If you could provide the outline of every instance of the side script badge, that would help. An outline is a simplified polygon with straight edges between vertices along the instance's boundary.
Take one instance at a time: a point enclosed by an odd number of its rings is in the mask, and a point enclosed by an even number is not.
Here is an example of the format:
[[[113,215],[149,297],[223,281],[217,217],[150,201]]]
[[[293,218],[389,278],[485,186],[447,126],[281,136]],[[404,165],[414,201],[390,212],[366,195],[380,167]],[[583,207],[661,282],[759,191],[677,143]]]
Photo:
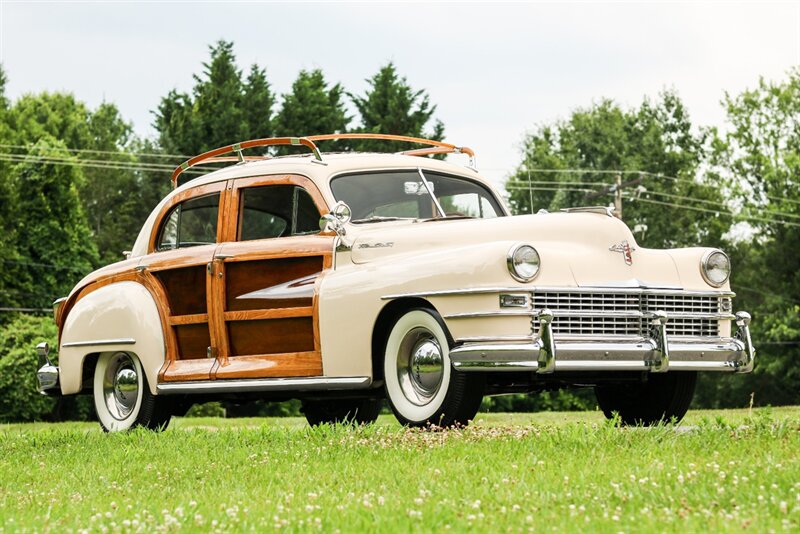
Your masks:
[[[621,242],[621,243],[610,246],[609,250],[614,252],[618,252],[622,253],[626,265],[632,265],[632,251],[636,249],[630,246],[626,239]]]

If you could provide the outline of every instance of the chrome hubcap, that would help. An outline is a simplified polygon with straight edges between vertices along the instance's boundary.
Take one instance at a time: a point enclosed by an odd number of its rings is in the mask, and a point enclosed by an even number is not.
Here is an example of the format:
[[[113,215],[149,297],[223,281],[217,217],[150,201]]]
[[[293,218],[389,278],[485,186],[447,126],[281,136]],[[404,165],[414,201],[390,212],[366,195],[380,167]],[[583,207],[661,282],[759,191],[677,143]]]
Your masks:
[[[444,373],[444,360],[441,347],[432,333],[425,328],[413,328],[406,334],[401,343],[397,360],[397,375],[401,389],[405,397],[412,403],[419,406],[427,405],[435,396],[441,385]]]
[[[103,392],[106,406],[110,414],[117,420],[123,420],[129,416],[135,407],[139,392],[139,377],[132,359],[127,353],[117,353],[110,359],[104,376],[103,387]]]

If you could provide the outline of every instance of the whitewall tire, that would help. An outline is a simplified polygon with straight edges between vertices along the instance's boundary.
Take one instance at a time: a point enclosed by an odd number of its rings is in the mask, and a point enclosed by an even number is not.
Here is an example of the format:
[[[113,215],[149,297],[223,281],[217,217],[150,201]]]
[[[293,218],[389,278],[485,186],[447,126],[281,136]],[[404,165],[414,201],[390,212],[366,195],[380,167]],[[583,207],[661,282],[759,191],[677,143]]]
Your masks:
[[[125,431],[140,426],[155,430],[163,430],[169,422],[170,416],[162,401],[150,392],[148,382],[140,361],[134,354],[123,352],[104,353],[99,356],[94,375],[93,392],[95,411],[101,426],[107,432]]]
[[[388,335],[384,355],[384,379],[386,396],[395,415],[402,424],[412,426],[436,425],[441,426],[466,425],[476,414],[483,395],[483,376],[461,373],[452,370],[449,355],[449,344],[444,324],[436,312],[428,309],[413,309],[398,318]]]

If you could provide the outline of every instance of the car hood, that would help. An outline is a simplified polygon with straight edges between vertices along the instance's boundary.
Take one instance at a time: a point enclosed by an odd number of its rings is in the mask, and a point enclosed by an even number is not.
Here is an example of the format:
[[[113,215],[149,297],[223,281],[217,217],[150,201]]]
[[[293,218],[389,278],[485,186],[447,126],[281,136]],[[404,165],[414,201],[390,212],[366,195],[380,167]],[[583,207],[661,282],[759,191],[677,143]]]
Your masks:
[[[636,243],[631,231],[622,221],[604,214],[594,213],[550,213],[485,219],[468,219],[409,221],[348,226],[348,239],[352,244],[351,258],[354,263],[361,264],[387,260],[398,261],[405,256],[409,262],[412,257],[433,254],[440,255],[450,250],[454,257],[475,257],[475,249],[485,250],[485,254],[480,254],[481,261],[506,261],[507,252],[516,243],[526,243],[535,247],[541,256],[542,270],[536,280],[536,284],[548,284],[548,278],[564,282],[568,271],[572,284],[579,286],[608,287],[646,286],[651,287],[681,287],[681,281],[675,262],[668,251],[641,248]],[[557,270],[558,276],[546,276],[548,272],[554,275]]]

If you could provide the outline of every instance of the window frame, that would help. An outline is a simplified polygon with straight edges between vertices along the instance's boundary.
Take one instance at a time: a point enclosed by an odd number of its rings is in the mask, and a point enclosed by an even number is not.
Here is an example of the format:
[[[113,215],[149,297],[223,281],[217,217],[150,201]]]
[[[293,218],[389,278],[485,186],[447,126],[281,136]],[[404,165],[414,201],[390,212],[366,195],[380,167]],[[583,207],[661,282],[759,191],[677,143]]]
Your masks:
[[[215,245],[224,242],[224,234],[227,217],[228,194],[227,187],[227,181],[221,181],[197,186],[177,193],[166,203],[161,208],[151,231],[148,247],[148,254],[172,252],[191,249],[196,247],[177,247],[173,249],[158,250],[159,240],[162,230],[173,210],[176,206],[190,200],[214,194],[219,194]]]
[[[497,218],[512,216],[507,207],[492,185],[474,177],[458,174],[446,170],[427,168],[423,165],[412,167],[392,167],[369,169],[352,171],[354,170],[343,171],[332,175],[327,179],[328,189],[334,202],[339,200],[333,192],[332,184],[336,179],[348,176],[359,175],[379,174],[399,172],[415,172],[420,168],[427,178],[428,174],[436,174],[457,179],[466,181],[476,185],[487,192],[492,197],[499,208]]]
[[[306,191],[317,210],[320,217],[330,211],[327,202],[314,181],[305,176],[296,174],[279,174],[240,178],[232,180],[229,209],[231,213],[226,230],[227,241],[241,243],[257,242],[264,240],[295,238],[300,238],[312,235],[327,235],[319,230],[315,233],[289,235],[280,237],[266,238],[259,240],[240,240],[244,211],[242,207],[243,191],[247,189],[280,185],[289,185],[296,186]],[[296,216],[297,202],[293,202],[292,232],[296,223]]]

